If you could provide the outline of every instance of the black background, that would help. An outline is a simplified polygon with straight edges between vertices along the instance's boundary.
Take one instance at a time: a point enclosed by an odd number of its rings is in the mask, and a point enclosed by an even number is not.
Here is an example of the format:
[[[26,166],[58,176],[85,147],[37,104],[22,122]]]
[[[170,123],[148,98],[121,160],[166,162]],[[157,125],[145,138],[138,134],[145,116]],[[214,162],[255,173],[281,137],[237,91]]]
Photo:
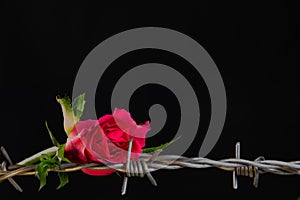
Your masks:
[[[93,48],[110,36],[132,28],[151,26],[165,27],[179,31],[193,38],[204,47],[216,63],[223,78],[226,89],[228,104],[226,123],[219,141],[207,157],[217,159],[233,157],[235,142],[240,141],[243,158],[252,160],[261,155],[268,159],[275,159],[287,161],[300,159],[299,148],[299,112],[300,108],[299,79],[297,68],[299,68],[299,16],[295,5],[271,4],[246,4],[230,3],[216,4],[203,2],[198,5],[170,5],[166,6],[149,2],[140,3],[134,7],[118,5],[111,6],[86,3],[81,5],[75,3],[64,5],[50,1],[46,3],[13,3],[9,5],[1,5],[1,48],[0,99],[1,115],[0,145],[4,145],[15,162],[52,145],[43,123],[46,119],[59,141],[63,142],[67,139],[63,131],[61,110],[55,99],[55,95],[71,95],[76,74],[83,60]],[[239,176],[239,190],[232,190],[231,173],[215,169],[184,169],[173,171],[160,170],[153,173],[158,183],[158,187],[153,187],[147,179],[131,178],[129,182],[127,193],[123,198],[120,194],[122,179],[116,175],[105,177],[93,177],[77,172],[69,174],[70,184],[57,191],[58,179],[56,174],[50,174],[45,188],[38,192],[39,181],[33,177],[14,177],[24,189],[24,193],[17,193],[7,181],[0,184],[0,196],[30,198],[60,197],[65,198],[80,197],[103,199],[112,198],[145,199],[187,197],[202,198],[275,198],[297,199],[300,195],[299,187],[300,178],[296,176],[284,176],[265,174],[261,176],[258,189],[253,188],[251,179]],[[96,94],[98,116],[111,112],[109,102],[111,90],[118,73],[125,72],[131,67],[154,60],[179,69],[183,66],[189,69],[188,63],[164,52],[147,50],[126,54],[112,64],[99,85],[103,90]],[[134,94],[130,103],[130,110],[134,118],[140,122],[148,119],[148,108],[154,103],[161,103],[166,106],[169,115],[164,131],[171,134],[160,134],[150,139],[148,145],[157,145],[171,138],[178,125],[178,103],[171,92],[161,86],[143,86]],[[200,106],[204,116],[196,140],[184,155],[196,157],[205,132],[209,117],[209,97],[200,75],[196,79],[191,70],[181,71],[194,85],[198,96],[202,96]]]

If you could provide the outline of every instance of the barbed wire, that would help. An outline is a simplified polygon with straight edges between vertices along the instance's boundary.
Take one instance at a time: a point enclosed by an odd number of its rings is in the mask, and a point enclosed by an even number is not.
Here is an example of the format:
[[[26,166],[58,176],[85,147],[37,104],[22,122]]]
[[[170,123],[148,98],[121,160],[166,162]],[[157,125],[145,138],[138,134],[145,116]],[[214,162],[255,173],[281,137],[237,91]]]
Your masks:
[[[271,173],[281,175],[300,175],[300,161],[287,162],[275,160],[266,160],[262,157],[259,157],[253,161],[240,158],[240,142],[237,143],[235,149],[235,158],[216,160],[208,159],[210,158],[196,157],[190,158],[182,156],[172,155],[159,155],[162,150],[158,150],[151,154],[141,154],[140,159],[135,161],[131,160],[131,152],[130,148],[132,145],[132,140],[130,140],[127,158],[127,162],[118,164],[108,165],[97,163],[80,164],[70,163],[61,164],[60,168],[49,169],[48,172],[72,172],[87,168],[99,170],[115,169],[116,170],[124,173],[124,179],[122,189],[122,194],[126,193],[128,178],[134,176],[144,177],[146,175],[152,184],[156,187],[157,183],[151,174],[151,172],[161,169],[172,170],[183,168],[194,168],[198,169],[211,168],[213,167],[232,172],[233,176],[233,188],[237,190],[238,186],[237,178],[239,175],[253,178],[253,185],[258,188],[259,175],[265,173]],[[15,176],[36,175],[36,165],[22,166],[24,165],[13,165],[11,160],[4,148],[2,146],[1,153],[5,159],[0,166],[0,181],[8,179],[13,186],[19,191],[22,191],[21,187],[11,178]]]

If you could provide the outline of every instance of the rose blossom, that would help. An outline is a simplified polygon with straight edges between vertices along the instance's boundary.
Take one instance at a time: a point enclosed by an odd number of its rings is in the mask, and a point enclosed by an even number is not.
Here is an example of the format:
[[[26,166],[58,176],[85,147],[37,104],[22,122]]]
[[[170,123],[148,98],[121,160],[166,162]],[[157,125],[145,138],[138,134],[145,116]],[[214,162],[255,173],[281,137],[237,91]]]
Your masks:
[[[123,109],[118,109],[116,108],[112,115],[106,115],[96,120],[78,121],[68,137],[65,149],[65,157],[69,159],[71,162],[78,163],[100,162],[104,164],[115,163],[125,163],[126,161],[128,147],[130,138],[133,138],[131,159],[136,160],[141,152],[142,154],[142,149],[145,145],[145,140],[146,134],[150,129],[149,120],[142,125],[137,125],[135,121],[131,118],[130,113]],[[112,169],[106,170],[94,170],[85,168],[82,171],[88,174],[97,176],[108,175],[116,171]]]

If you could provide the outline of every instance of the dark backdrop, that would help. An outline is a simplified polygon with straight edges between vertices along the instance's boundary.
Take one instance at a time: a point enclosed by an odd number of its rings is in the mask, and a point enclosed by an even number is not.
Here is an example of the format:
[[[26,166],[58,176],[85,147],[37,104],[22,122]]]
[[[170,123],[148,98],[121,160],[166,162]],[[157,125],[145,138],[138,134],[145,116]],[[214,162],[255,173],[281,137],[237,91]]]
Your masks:
[[[300,159],[299,149],[298,128],[300,107],[299,80],[297,68],[299,68],[299,16],[294,6],[278,4],[274,5],[246,4],[241,5],[234,3],[215,4],[204,2],[198,5],[182,6],[165,6],[149,2],[141,3],[135,7],[118,5],[110,6],[86,3],[82,4],[73,3],[65,5],[53,2],[43,3],[38,2],[32,3],[27,2],[1,6],[1,46],[1,73],[0,80],[1,130],[0,145],[5,146],[12,158],[16,162],[51,145],[44,123],[46,119],[59,141],[63,142],[67,139],[63,131],[61,110],[55,99],[55,95],[71,95],[76,73],[85,57],[94,47],[107,38],[117,33],[133,28],[148,26],[155,26],[169,28],[182,32],[199,42],[209,53],[217,65],[223,78],[227,92],[228,108],[225,126],[219,141],[207,157],[217,159],[233,157],[235,141],[241,141],[243,158],[252,159],[262,155],[269,159],[275,159],[287,161]],[[124,198],[137,199],[172,198],[190,196],[199,199],[210,195],[210,198],[275,198],[297,199],[300,195],[299,187],[300,178],[296,176],[283,176],[267,174],[261,176],[258,189],[253,189],[251,178],[239,177],[239,190],[232,190],[232,173],[214,169],[195,170],[191,168],[173,171],[157,171],[153,173],[158,183],[158,187],[151,186],[147,179],[130,178],[127,193]],[[0,196],[26,198],[85,197],[98,199],[109,198],[115,199],[121,198],[120,191],[122,179],[115,175],[104,177],[91,177],[79,172],[69,174],[70,184],[59,190],[55,189],[58,184],[57,174],[50,174],[45,188],[38,192],[38,180],[33,177],[15,177],[24,190],[24,194],[17,193],[7,181],[0,185]],[[149,141],[148,145],[156,145],[169,140],[178,126],[178,105],[171,92],[162,87],[154,85],[141,88],[134,95],[130,103],[130,110],[137,121],[148,120],[147,108],[152,103],[161,103],[168,107],[168,122],[164,128],[165,135],[160,133]],[[96,94],[98,117],[111,112],[109,102],[112,85],[116,73],[124,66],[128,67],[155,60],[177,68],[187,63],[165,52],[146,50],[131,53],[122,57],[112,64],[99,86],[104,86],[105,90]],[[197,156],[210,113],[208,96],[204,83],[195,86],[198,95],[202,97],[203,123],[195,141],[184,155]],[[187,77],[191,76],[191,71],[187,70],[183,72]]]

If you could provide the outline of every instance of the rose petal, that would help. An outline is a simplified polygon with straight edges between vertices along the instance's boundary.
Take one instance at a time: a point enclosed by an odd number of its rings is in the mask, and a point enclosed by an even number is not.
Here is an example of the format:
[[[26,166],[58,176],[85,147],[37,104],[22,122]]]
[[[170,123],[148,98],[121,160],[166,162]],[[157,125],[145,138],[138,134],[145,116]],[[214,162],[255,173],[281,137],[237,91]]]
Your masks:
[[[104,170],[97,170],[85,168],[81,170],[86,174],[93,176],[106,176],[111,174],[117,170],[112,169]]]
[[[65,150],[63,155],[71,161],[75,163],[86,163],[87,161],[87,160],[84,153],[85,145],[84,145],[79,137],[75,136],[76,137],[69,137],[67,140]]]
[[[102,128],[104,125],[112,126],[116,124],[115,123],[113,115],[109,114],[110,115],[107,115],[100,117],[98,121]]]
[[[144,143],[145,145],[145,141],[141,142],[141,140],[146,140],[144,139],[139,139],[139,140],[136,138],[134,138],[132,145],[132,152],[135,153],[142,153],[142,148],[141,143]]]
[[[105,161],[110,159],[110,150],[108,146],[108,140],[104,133],[103,134],[103,130],[99,125],[97,121],[96,122],[96,126],[93,127],[93,129],[90,129],[89,132],[84,132],[82,135],[82,140],[85,145],[86,143],[87,156],[92,156],[91,159],[93,159],[94,162],[100,162],[105,163],[107,162]]]
[[[124,131],[128,129],[132,128],[136,126],[136,123],[132,118],[129,112],[128,113],[125,109],[121,109],[115,108],[114,113],[113,111],[113,116],[115,120],[117,125]]]
[[[83,129],[86,129],[94,126],[97,122],[97,120],[84,120],[86,121],[81,121],[77,122],[72,131],[70,135],[71,136],[75,136],[79,133],[82,132]],[[74,135],[71,135],[72,134]]]
[[[116,123],[123,131],[127,133],[131,136],[142,138],[144,138],[146,137],[146,133],[150,130],[150,125],[149,121],[146,122],[142,125],[137,125],[135,121],[131,116],[130,113],[123,109],[121,109],[115,108],[113,115],[115,119]]]
[[[144,147],[145,145],[145,141],[146,135],[150,130],[150,124],[148,120],[147,122],[144,123],[146,124],[141,125],[137,125],[137,126],[130,130],[130,135],[140,139],[144,139],[139,141],[141,142],[141,147]]]
[[[73,162],[85,163],[90,162],[99,162],[105,164],[120,163],[124,163],[126,162],[128,146],[130,138],[133,137],[131,160],[136,160],[139,158],[139,154],[142,153],[142,149],[145,145],[145,138],[147,133],[150,129],[150,123],[148,121],[141,125],[137,125],[135,121],[131,117],[130,113],[123,109],[115,108],[113,115],[106,115],[96,120],[91,120],[81,121],[76,124],[68,138],[66,147],[65,156]],[[87,174],[95,176],[101,176],[108,175],[116,171],[112,169],[106,170],[95,170],[86,168],[81,171]]]
[[[123,134],[124,136],[124,131],[123,133],[120,129],[114,129],[111,131],[107,131],[106,134],[107,137],[110,141],[115,142],[120,141],[118,140],[122,139]]]

